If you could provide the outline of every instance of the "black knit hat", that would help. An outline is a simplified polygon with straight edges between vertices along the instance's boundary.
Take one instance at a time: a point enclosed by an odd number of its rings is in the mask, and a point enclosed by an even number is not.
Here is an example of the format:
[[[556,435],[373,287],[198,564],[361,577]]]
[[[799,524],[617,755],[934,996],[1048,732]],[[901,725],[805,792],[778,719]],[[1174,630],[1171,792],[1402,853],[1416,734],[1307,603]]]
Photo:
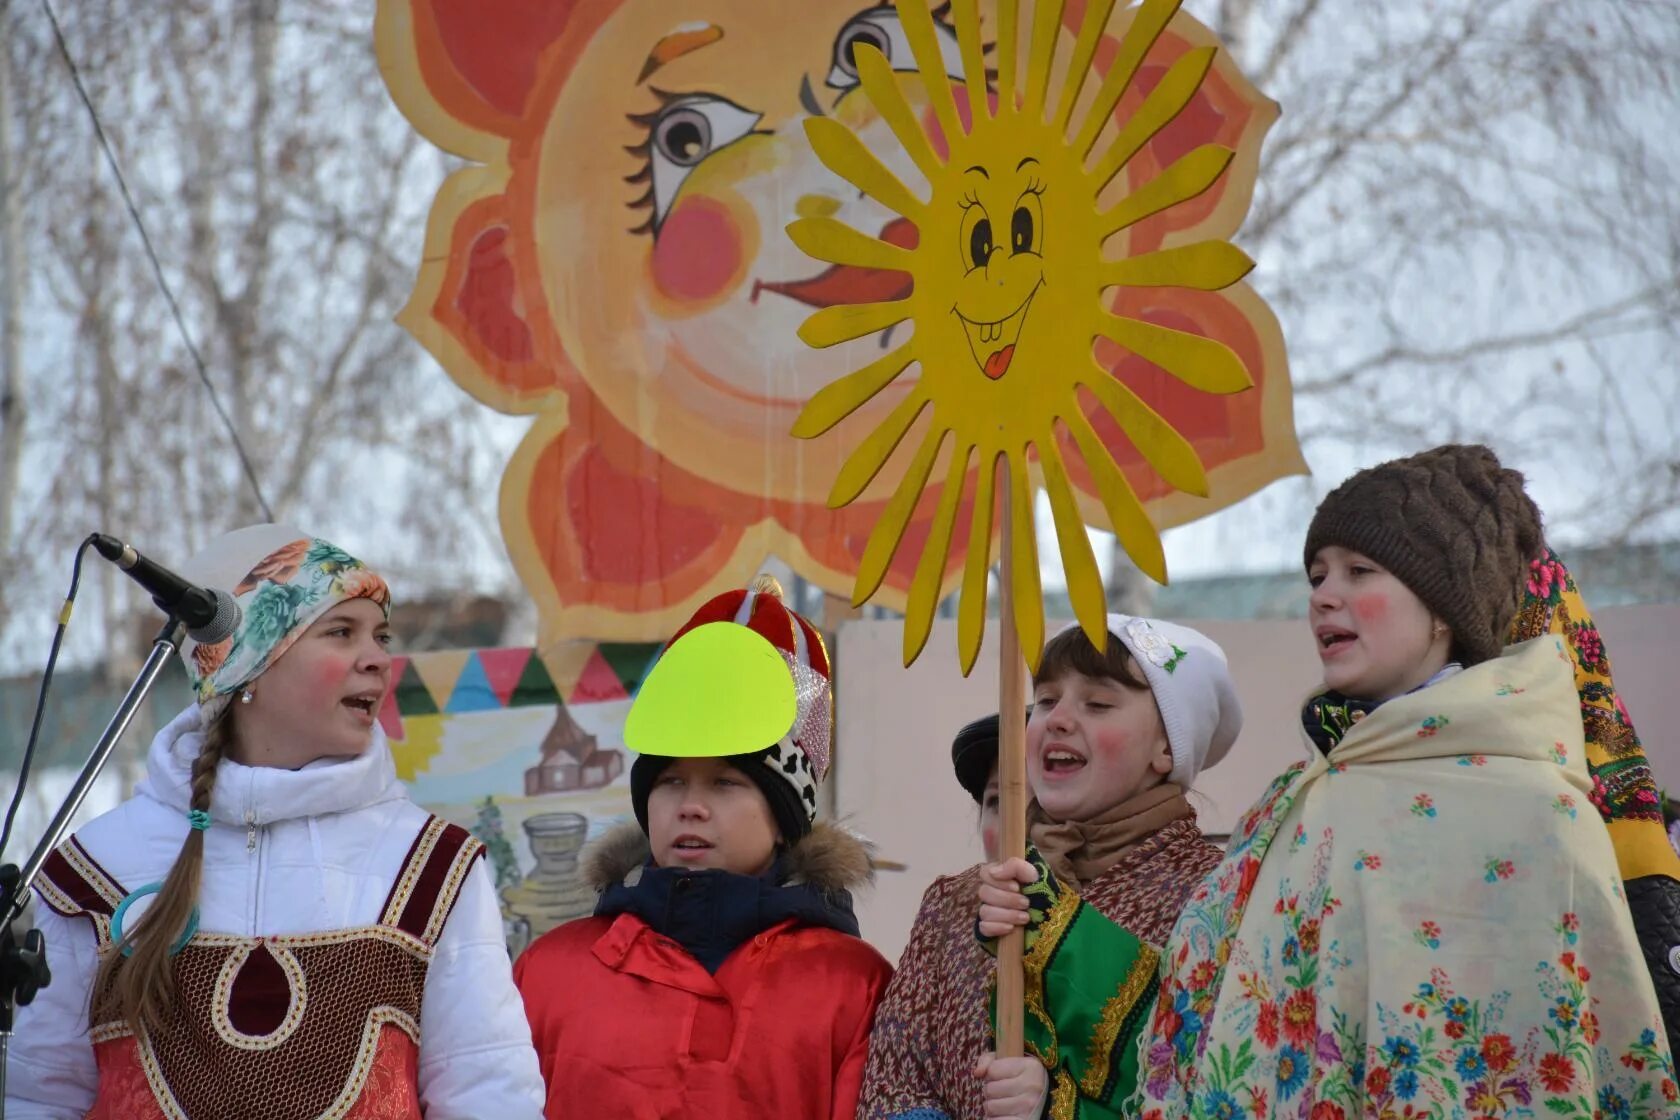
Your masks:
[[[1320,505],[1308,530],[1302,559],[1309,570],[1319,550],[1334,545],[1362,553],[1394,574],[1451,629],[1458,658],[1468,666],[1498,656],[1519,604],[1528,567],[1542,546],[1541,515],[1525,492],[1521,473],[1502,467],[1493,451],[1481,445],[1445,445],[1406,458],[1394,460],[1357,473],[1331,492]]]
[[[748,777],[765,796],[783,841],[791,845],[811,832],[811,821],[797,791],[784,779],[774,773],[767,759],[768,750],[721,759]],[[643,754],[637,756],[630,773],[631,801],[637,822],[645,834],[648,830],[648,800],[655,783],[666,768],[677,760],[673,757]]]
[[[996,713],[971,721],[959,731],[953,741],[951,750],[953,767],[959,784],[968,792],[977,804],[981,803],[990,774],[997,761],[999,750],[999,717]],[[1026,715],[1030,720],[1030,707]]]

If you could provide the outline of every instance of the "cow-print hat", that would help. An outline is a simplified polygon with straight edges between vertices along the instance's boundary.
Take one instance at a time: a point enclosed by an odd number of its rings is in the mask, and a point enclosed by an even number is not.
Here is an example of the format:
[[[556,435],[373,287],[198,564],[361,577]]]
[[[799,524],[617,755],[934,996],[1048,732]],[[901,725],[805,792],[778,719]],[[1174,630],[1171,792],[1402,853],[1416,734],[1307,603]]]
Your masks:
[[[751,628],[771,643],[782,655],[794,681],[797,705],[794,725],[780,741],[761,751],[730,757],[729,761],[750,778],[765,795],[784,841],[790,844],[809,833],[817,811],[817,790],[830,766],[833,718],[830,661],[821,635],[810,622],[784,605],[782,589],[772,577],[761,577],[752,588],[727,592],[705,603],[674,636],[668,646],[699,625],[728,621]],[[639,755],[631,770],[631,800],[638,822],[647,831],[647,799],[659,774],[675,759],[663,756]],[[696,713],[697,731],[704,725],[704,713]]]

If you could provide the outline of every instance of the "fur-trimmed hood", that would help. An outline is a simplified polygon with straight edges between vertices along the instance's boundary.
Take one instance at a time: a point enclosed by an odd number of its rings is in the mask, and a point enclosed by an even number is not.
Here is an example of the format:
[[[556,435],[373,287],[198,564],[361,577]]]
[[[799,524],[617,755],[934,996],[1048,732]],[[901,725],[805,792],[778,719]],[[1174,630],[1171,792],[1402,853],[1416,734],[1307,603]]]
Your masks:
[[[822,820],[813,824],[811,832],[780,856],[787,884],[807,884],[825,894],[855,890],[873,881],[874,874],[868,846],[843,827]],[[635,822],[622,822],[584,849],[579,859],[582,876],[597,893],[624,882],[631,872],[645,867],[651,853],[648,837]]]
[[[817,824],[809,834],[778,855],[770,868],[760,875],[743,875],[720,870],[652,866],[646,837],[637,826],[615,828],[584,856],[584,874],[600,891],[595,914],[602,917],[631,915],[680,945],[709,972],[715,973],[742,942],[784,922],[831,929],[853,937],[860,935],[849,888],[869,880],[871,869],[866,847],[845,830],[830,824]]]

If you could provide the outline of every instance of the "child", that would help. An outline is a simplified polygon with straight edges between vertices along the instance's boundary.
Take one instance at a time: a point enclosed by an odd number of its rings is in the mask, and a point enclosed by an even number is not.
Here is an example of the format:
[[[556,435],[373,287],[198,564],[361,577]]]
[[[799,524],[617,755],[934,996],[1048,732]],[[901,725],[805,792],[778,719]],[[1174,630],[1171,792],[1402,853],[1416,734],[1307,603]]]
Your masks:
[[[974,1075],[975,1058],[984,1050],[986,988],[993,966],[974,939],[972,902],[978,881],[978,865],[958,874],[938,877],[925,893],[905,949],[876,1014],[859,1111],[860,1120],[909,1115],[979,1115],[980,1086]],[[997,777],[999,718],[993,713],[961,728],[952,744],[952,763],[958,781],[979,806],[983,850],[988,860],[996,859],[999,799]]]
[[[1029,808],[1029,836],[1040,871],[1034,873],[1023,860],[981,869],[980,898],[1028,905],[1013,883],[1037,876],[1033,898],[1043,919],[1028,937],[1026,1038],[1055,1069],[1055,1106],[1071,1109],[1077,1095],[1103,1108],[1129,1085],[1129,1065],[1112,1054],[1104,1032],[1125,1022],[1153,986],[1156,957],[1152,950],[1134,952],[1091,1019],[1048,1020],[1045,1001],[1064,981],[1055,967],[1066,949],[1083,943],[1089,925],[1128,930],[1135,945],[1163,943],[1189,893],[1220,860],[1220,848],[1202,838],[1185,792],[1199,772],[1221,760],[1241,730],[1241,712],[1223,651],[1199,632],[1169,622],[1110,614],[1107,648],[1099,653],[1078,628],[1067,629],[1046,645],[1035,681],[1027,736],[1028,778],[1035,797]],[[990,1059],[981,1029],[972,1034],[972,1055],[983,1077],[962,1100],[961,1117],[1008,1115],[1003,1102],[1014,1100],[1022,1115],[1036,1116],[1045,1078],[1037,1059]],[[1010,910],[1005,923],[981,931],[1000,936],[1015,918]]]
[[[1166,974],[1142,1052],[1144,1089],[1137,1114],[1147,1118],[1225,1115],[1340,1118],[1363,1115],[1677,1116],[1672,1056],[1624,898],[1610,835],[1592,805],[1578,694],[1567,644],[1552,634],[1501,649],[1541,540],[1540,519],[1518,476],[1484,447],[1446,446],[1363,471],[1329,494],[1312,520],[1304,553],[1325,687],[1307,700],[1302,719],[1309,759],[1281,775],[1239,826],[1224,862],[1186,907],[1165,953]]]
[[[816,791],[828,767],[832,722],[828,656],[816,629],[781,603],[779,588],[770,580],[753,590],[726,593],[705,604],[672,640],[665,657],[699,626],[733,622],[754,630],[779,651],[797,687],[794,725],[778,742],[744,755],[673,758],[644,753],[633,763],[630,786],[637,824],[621,826],[592,849],[585,867],[601,894],[594,916],[558,927],[534,942],[515,965],[548,1091],[548,1120],[576,1117],[852,1117],[856,1110],[872,1016],[892,969],[859,935],[848,891],[869,879],[869,860],[861,844],[840,828],[815,823]],[[703,742],[714,716],[696,709],[690,734]],[[636,700],[649,703],[651,683]]]
[[[189,1116],[254,1119],[539,1117],[542,1085],[510,973],[498,909],[477,841],[407,801],[376,717],[390,684],[388,593],[384,580],[335,546],[285,526],[261,525],[226,534],[181,569],[194,583],[231,590],[244,613],[234,637],[211,648],[186,642],[181,651],[199,701],[157,734],[136,796],[82,828],[48,860],[41,879],[39,923],[52,949],[53,983],[19,1014],[5,1103],[8,1120],[81,1117],[134,1120]]]

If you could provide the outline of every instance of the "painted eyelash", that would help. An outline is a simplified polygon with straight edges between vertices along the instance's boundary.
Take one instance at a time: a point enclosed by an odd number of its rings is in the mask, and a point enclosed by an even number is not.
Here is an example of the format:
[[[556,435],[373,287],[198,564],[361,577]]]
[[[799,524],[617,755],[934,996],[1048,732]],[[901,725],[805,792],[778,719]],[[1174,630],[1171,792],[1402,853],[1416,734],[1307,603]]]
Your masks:
[[[980,205],[977,196],[972,192],[968,192],[959,198],[958,203],[961,209],[965,211],[974,206]]]
[[[1046,188],[1044,181],[1035,178],[1029,181],[1023,192],[1042,196],[1045,192]]]
[[[643,113],[627,113],[626,118],[645,134],[641,142],[623,147],[625,151],[639,160],[640,166],[636,172],[622,178],[625,183],[638,186],[645,185],[645,190],[627,205],[631,210],[649,210],[646,220],[628,230],[632,235],[650,234],[655,231],[657,221],[654,213],[655,193],[653,184],[651,155],[654,128],[660,118],[674,102],[684,95],[650,86],[650,91],[660,100],[657,109]]]

